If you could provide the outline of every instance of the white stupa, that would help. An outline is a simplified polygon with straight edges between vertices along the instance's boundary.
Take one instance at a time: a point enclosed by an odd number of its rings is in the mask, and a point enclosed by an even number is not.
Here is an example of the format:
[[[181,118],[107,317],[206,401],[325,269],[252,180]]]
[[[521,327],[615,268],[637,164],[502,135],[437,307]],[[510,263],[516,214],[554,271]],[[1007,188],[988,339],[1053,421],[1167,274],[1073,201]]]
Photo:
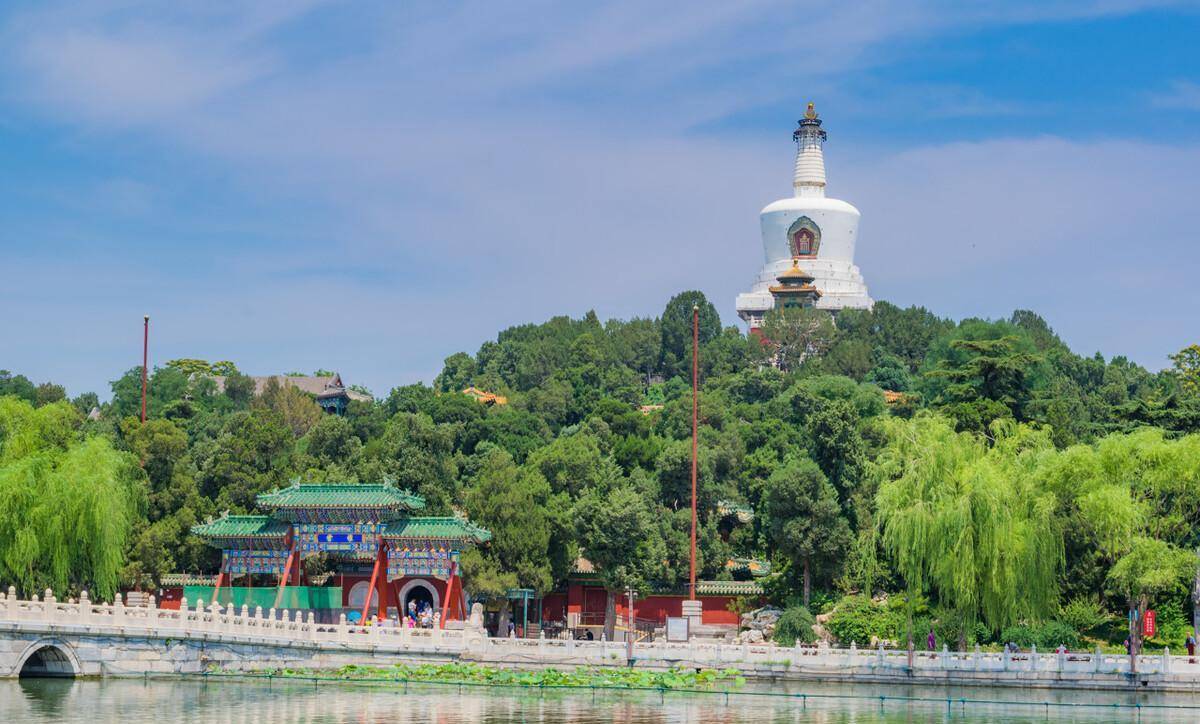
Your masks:
[[[853,263],[860,212],[848,202],[825,197],[826,178],[822,147],[827,136],[811,103],[793,136],[797,149],[793,184],[794,196],[771,203],[760,212],[761,231],[765,262],[750,291],[739,295],[736,301],[737,314],[754,330],[760,327],[763,315],[775,307],[775,299],[770,289],[781,275],[798,264],[815,279],[813,283],[821,293],[815,307],[834,311],[847,308],[870,309],[873,305],[860,269]]]

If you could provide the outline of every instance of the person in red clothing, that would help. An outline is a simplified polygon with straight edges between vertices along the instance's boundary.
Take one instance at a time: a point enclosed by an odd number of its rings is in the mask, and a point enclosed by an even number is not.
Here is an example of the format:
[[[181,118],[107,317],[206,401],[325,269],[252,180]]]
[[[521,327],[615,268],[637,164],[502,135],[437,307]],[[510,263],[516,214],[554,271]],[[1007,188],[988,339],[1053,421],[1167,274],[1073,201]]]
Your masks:
[[[1196,663],[1195,655],[1196,641],[1195,637],[1191,634],[1189,634],[1186,639],[1185,644],[1189,658],[1189,663]]]

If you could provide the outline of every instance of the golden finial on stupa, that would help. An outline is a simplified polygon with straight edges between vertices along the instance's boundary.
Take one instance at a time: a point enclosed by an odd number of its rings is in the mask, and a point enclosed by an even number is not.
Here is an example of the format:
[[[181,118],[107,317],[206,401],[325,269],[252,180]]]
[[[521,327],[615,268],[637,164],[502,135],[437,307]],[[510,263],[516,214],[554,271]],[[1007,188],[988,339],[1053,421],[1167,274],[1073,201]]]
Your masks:
[[[809,102],[805,113],[805,117],[809,119],[813,119],[817,118],[817,114],[815,111],[815,106],[813,102]]]

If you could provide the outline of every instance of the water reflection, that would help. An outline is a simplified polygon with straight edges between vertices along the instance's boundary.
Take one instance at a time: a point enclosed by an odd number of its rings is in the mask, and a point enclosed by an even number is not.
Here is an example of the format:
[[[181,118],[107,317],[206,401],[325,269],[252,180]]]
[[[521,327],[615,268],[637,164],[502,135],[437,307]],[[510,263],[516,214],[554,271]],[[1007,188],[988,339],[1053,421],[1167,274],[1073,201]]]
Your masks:
[[[1106,704],[1132,703],[1131,695],[1093,692],[1060,693],[1013,690],[910,688],[821,685],[790,685],[794,693],[809,692],[809,700],[772,697],[724,696],[643,692],[534,692],[510,689],[481,689],[427,686],[359,685],[322,683],[171,680],[76,680],[30,679],[0,682],[0,722],[108,722],[169,724],[175,722],[219,723],[262,722],[461,722],[573,724],[616,722],[631,724],[781,722],[841,723],[943,721],[981,722],[1072,721],[1137,721],[1137,712],[1131,709],[1099,708],[1028,707],[1015,702],[1057,700]],[[1196,709],[1143,710],[1144,720],[1194,722],[1200,718]],[[1191,696],[1141,695],[1143,704],[1200,705],[1200,700]],[[909,702],[871,699],[880,695],[927,697],[933,701]],[[990,699],[993,703],[958,703],[957,698]]]

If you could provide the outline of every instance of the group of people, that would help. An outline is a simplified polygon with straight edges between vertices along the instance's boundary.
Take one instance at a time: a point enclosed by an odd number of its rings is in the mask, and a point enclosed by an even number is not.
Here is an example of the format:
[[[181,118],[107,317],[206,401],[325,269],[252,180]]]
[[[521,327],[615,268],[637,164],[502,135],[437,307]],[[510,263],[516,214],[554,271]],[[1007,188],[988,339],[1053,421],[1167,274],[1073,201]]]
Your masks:
[[[423,601],[418,605],[417,601],[410,600],[407,606],[407,610],[405,618],[405,625],[409,628],[423,628],[428,629],[434,627],[434,619],[435,613],[431,604],[427,601]]]

